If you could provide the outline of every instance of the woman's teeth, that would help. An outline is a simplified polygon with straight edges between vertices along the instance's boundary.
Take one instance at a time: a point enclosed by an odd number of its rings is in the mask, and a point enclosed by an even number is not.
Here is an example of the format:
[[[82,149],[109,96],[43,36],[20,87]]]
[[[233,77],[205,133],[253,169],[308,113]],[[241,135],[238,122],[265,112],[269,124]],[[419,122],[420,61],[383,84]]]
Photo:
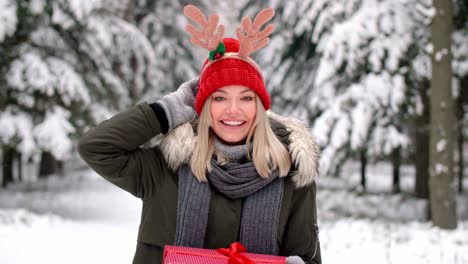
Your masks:
[[[241,121],[222,121],[223,124],[231,126],[239,126],[243,124],[245,122]]]

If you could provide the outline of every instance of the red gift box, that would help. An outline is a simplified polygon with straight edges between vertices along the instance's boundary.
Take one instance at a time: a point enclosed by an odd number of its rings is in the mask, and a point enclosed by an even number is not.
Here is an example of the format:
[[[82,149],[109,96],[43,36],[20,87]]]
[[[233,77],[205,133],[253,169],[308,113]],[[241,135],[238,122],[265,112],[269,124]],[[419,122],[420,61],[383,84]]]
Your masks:
[[[242,264],[286,264],[286,257],[261,254],[247,253],[244,247],[239,243],[237,242],[232,244],[230,248],[212,249],[206,249],[165,245],[163,261],[164,264]]]

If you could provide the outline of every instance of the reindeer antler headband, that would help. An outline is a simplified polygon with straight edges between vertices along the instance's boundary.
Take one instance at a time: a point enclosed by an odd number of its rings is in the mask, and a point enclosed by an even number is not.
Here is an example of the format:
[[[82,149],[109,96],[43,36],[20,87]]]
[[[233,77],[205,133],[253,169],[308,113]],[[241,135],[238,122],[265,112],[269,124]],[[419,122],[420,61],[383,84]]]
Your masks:
[[[248,56],[262,48],[269,43],[270,39],[268,36],[274,31],[274,24],[267,25],[263,31],[259,29],[275,15],[274,9],[270,8],[264,9],[258,13],[253,22],[249,17],[242,17],[241,26],[236,29],[236,33],[240,46],[239,52],[235,53],[225,53],[224,45],[222,41],[224,36],[224,27],[222,24],[218,25],[219,17],[217,14],[213,14],[207,19],[200,9],[192,5],[188,5],[184,7],[184,15],[202,27],[200,31],[193,24],[188,24],[185,29],[192,37],[191,42],[196,45],[210,51],[210,59],[205,68],[217,60],[224,58],[235,58],[243,60],[251,64],[260,72],[260,67]]]
[[[212,93],[221,88],[233,85],[240,85],[249,88],[255,92],[261,100],[265,110],[269,109],[271,102],[260,67],[255,62],[249,55],[262,48],[269,43],[270,39],[268,37],[272,32],[275,27],[271,24],[267,25],[261,32],[260,29],[263,26],[274,16],[274,10],[270,7],[259,12],[253,21],[248,17],[243,18],[240,26],[236,30],[237,39],[229,38],[224,38],[224,26],[219,24],[219,16],[212,13],[208,19],[196,6],[189,5],[184,8],[184,15],[195,23],[199,25],[199,29],[193,25],[189,23],[185,29],[191,36],[191,42],[196,45],[210,51],[209,59],[207,59],[200,73],[199,84],[199,88],[195,103],[195,110],[199,115],[202,111],[206,100]]]

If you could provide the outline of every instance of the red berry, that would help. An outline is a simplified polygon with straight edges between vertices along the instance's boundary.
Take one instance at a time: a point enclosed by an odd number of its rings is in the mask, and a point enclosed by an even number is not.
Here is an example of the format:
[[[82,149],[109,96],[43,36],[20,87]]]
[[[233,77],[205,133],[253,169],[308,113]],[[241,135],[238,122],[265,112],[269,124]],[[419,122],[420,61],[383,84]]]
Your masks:
[[[214,57],[216,59],[220,59],[222,57],[221,53],[217,52]]]

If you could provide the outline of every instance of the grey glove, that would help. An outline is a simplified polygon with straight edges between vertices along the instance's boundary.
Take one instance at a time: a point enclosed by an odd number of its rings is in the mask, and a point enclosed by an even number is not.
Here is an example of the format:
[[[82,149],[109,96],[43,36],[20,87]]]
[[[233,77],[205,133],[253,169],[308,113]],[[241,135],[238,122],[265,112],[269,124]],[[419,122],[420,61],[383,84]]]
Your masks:
[[[286,258],[286,264],[304,264],[305,262],[298,256],[290,256]]]
[[[198,85],[199,79],[198,77],[187,82],[182,83],[175,92],[169,94],[164,96],[159,100],[157,102],[164,110],[166,114],[168,122],[169,129],[173,129],[182,124],[188,122],[192,120],[197,116],[194,108],[195,98],[198,91]]]

